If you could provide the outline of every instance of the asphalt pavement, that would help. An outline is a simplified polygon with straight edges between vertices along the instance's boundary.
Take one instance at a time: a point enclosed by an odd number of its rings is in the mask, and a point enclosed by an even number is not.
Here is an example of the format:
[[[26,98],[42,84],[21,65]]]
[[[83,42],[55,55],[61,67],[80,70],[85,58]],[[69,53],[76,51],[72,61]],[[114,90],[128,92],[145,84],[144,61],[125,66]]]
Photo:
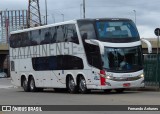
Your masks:
[[[0,79],[0,105],[160,105],[160,92],[154,91],[126,91],[123,93],[119,94],[115,92],[114,91],[108,94],[103,92],[104,91],[92,91],[91,93],[87,94],[71,94],[67,92],[63,92],[59,93],[51,89],[46,90],[42,92],[33,93],[29,92],[29,93],[23,91],[23,90],[24,89],[15,87],[10,83],[10,79]],[[70,114],[80,114],[84,113],[89,114],[116,114],[114,113],[123,114],[135,114],[135,112],[116,112],[110,111],[112,112],[107,112],[99,111],[101,112],[94,111],[90,111],[86,112],[84,111],[82,112],[47,112],[47,114],[63,114],[61,113]],[[22,112],[0,112],[0,114],[22,114]],[[140,112],[140,114],[150,114],[152,113],[150,112]],[[34,114],[44,114],[44,112],[39,113],[41,112],[34,113],[32,112]],[[30,114],[31,112],[23,112],[23,114]],[[159,112],[153,112],[152,114],[159,114]]]

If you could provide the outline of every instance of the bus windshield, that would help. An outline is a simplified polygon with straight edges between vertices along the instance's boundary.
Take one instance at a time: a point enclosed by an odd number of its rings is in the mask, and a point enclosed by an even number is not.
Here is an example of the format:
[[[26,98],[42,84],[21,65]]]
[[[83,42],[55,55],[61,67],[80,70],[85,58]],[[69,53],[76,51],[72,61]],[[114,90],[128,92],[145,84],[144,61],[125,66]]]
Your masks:
[[[111,48],[105,47],[105,52],[103,57],[103,61],[104,65],[103,66],[107,71],[122,72],[130,72],[140,70],[142,69],[142,61],[141,46],[137,46],[139,47],[123,48]]]
[[[140,37],[137,29],[135,24],[130,20],[109,20],[105,19],[107,20],[98,20],[90,22],[91,21],[82,21],[78,22],[79,28],[80,28],[80,32],[83,39],[84,34],[86,34],[86,39],[96,39],[100,41],[116,43],[125,43],[139,41],[140,39]]]
[[[100,22],[96,22],[96,27],[98,34],[98,38],[100,39],[115,38],[134,38],[134,39],[139,37],[137,30],[133,22],[131,21],[98,21]]]

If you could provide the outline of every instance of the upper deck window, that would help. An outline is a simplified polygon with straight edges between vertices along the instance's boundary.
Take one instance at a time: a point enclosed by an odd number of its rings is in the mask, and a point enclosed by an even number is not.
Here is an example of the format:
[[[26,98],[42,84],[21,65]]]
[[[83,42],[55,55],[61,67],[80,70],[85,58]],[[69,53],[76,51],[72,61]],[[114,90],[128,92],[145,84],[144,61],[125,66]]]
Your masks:
[[[11,34],[10,41],[10,46],[13,48],[25,47],[30,46],[34,46],[47,44],[51,44],[65,42],[70,42],[74,43],[79,44],[79,42],[76,28],[75,24],[66,24],[64,25],[56,26],[40,29],[30,31],[26,32],[17,33],[15,34]]]
[[[139,34],[134,23],[131,21],[121,21],[118,20],[114,21],[97,21],[95,26],[96,28],[97,33],[98,37],[99,40],[106,41],[117,42],[126,41],[126,42],[139,40]]]
[[[87,22],[82,22],[80,23],[79,21],[79,26],[80,32],[82,39],[96,39],[96,35],[94,25],[93,23],[89,22],[85,21]]]

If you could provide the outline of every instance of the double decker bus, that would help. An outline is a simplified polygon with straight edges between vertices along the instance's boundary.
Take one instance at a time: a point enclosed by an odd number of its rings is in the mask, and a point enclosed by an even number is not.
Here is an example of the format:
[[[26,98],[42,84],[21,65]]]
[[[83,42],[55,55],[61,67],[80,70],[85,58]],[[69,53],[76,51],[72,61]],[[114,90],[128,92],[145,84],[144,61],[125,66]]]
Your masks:
[[[56,90],[67,89],[71,93],[86,93],[90,90],[95,90],[99,89],[109,93],[111,90],[115,90],[118,92],[123,92],[125,88],[138,88],[144,86],[143,59],[142,52],[142,45],[140,37],[136,27],[132,20],[128,19],[116,18],[105,18],[103,19],[84,19],[74,20],[48,25],[22,30],[11,32],[10,39],[10,70],[12,81],[14,85],[23,87],[24,91],[29,92],[29,91],[33,92],[41,90],[45,88],[53,88]],[[151,46],[149,42],[145,40],[142,40],[147,43],[149,52],[151,52]]]

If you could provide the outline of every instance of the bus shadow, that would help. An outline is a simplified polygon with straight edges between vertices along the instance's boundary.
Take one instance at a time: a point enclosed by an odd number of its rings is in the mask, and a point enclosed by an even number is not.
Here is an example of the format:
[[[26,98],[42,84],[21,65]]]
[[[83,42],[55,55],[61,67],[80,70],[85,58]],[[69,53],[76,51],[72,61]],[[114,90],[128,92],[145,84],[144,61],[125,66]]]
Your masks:
[[[73,94],[71,95],[116,95],[131,94],[136,94],[144,92],[142,91],[133,91],[127,90],[121,93],[117,93],[116,91],[112,90],[111,92],[107,93],[102,90],[92,90],[86,94],[82,94],[78,92],[78,93]],[[56,91],[53,89],[44,89],[43,91],[31,92],[29,93],[41,93],[39,94],[43,93],[41,94],[45,93],[58,94],[70,94],[72,93],[69,93],[67,90],[63,91]],[[18,90],[20,91],[16,91],[19,92],[25,92],[22,90]]]
[[[114,90],[108,93],[104,92],[105,91],[97,90],[99,91],[92,90],[92,91],[85,94],[82,94],[78,92],[78,93],[73,94],[71,95],[118,95],[122,94],[120,95],[127,94],[133,94],[142,93],[139,91],[125,91],[121,93],[118,93],[114,91]],[[67,91],[57,91],[59,92],[52,90],[44,90],[40,92],[37,93],[46,93],[59,94],[70,94],[72,93],[70,93]]]

